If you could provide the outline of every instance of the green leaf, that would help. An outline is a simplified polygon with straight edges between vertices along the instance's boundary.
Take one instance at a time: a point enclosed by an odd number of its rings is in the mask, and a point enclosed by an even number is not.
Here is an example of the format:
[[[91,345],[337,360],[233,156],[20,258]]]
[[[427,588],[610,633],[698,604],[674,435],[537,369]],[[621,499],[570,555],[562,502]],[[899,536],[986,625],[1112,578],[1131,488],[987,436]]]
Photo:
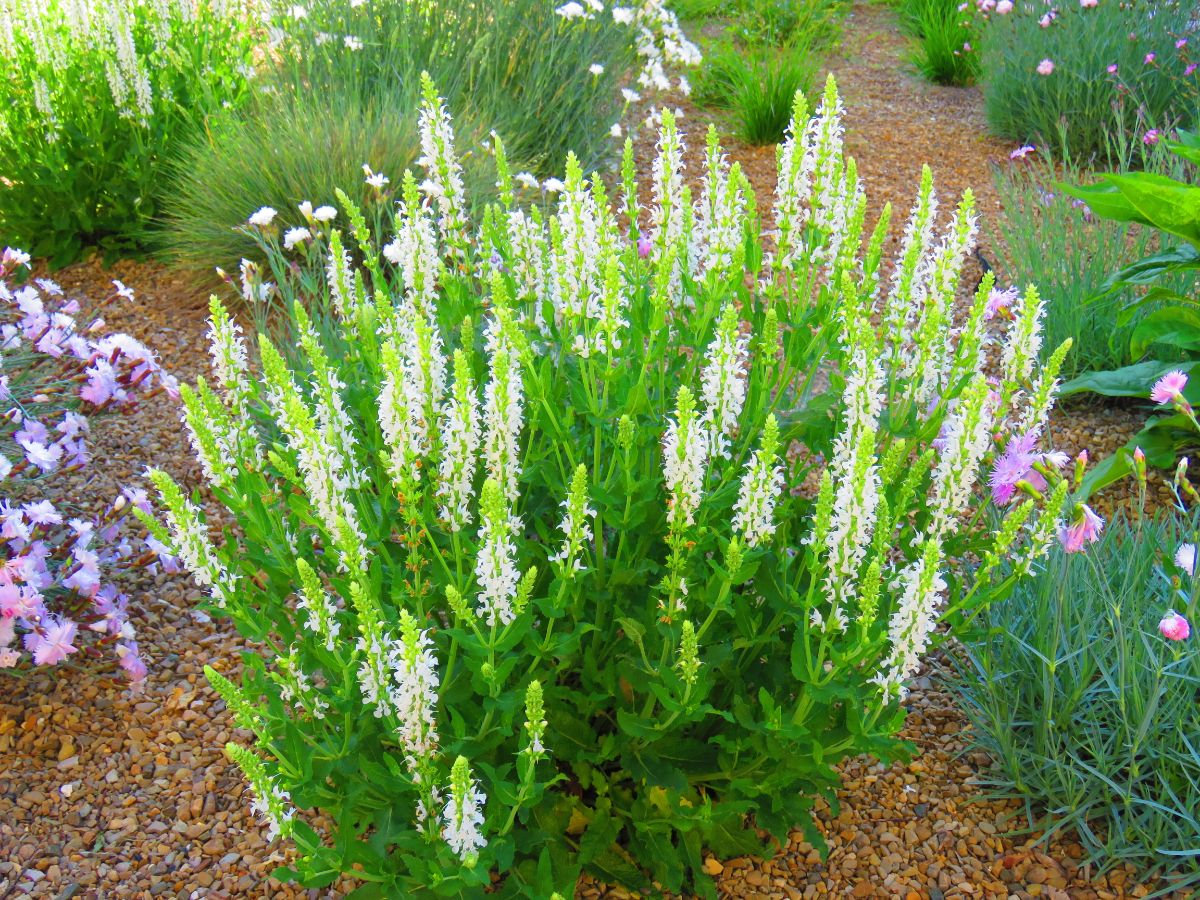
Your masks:
[[[1136,359],[1142,357],[1150,346],[1157,344],[1171,345],[1186,351],[1200,350],[1200,313],[1180,306],[1170,306],[1154,310],[1146,315],[1137,325],[1130,338],[1130,356]]]
[[[1166,362],[1151,360],[1114,370],[1087,373],[1063,384],[1057,392],[1060,397],[1085,392],[1091,392],[1114,397],[1148,397],[1154,381],[1170,371],[1177,369],[1189,373],[1200,360],[1184,362]]]
[[[579,858],[582,864],[587,865],[600,856],[614,844],[622,827],[622,820],[613,816],[607,811],[598,811],[584,833],[580,842]]]
[[[602,852],[586,866],[587,870],[609,884],[616,884],[633,891],[640,891],[647,881],[644,874],[635,866],[614,846]]]
[[[1143,286],[1153,284],[1164,277],[1176,272],[1192,270],[1200,266],[1200,251],[1189,245],[1180,245],[1143,258],[1113,273],[1101,286],[1096,294],[1087,302],[1093,302],[1102,299],[1127,286]]]

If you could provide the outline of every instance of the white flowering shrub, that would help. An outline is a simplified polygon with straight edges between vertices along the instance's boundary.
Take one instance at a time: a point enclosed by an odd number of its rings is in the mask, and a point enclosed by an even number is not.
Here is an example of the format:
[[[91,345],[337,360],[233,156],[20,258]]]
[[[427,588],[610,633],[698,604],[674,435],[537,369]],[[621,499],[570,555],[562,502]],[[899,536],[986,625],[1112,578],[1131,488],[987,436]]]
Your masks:
[[[248,95],[254,47],[252,22],[257,21],[254,0],[0,0],[0,81],[6,101],[0,106],[0,233],[37,256],[50,258],[59,265],[73,261],[92,246],[109,257],[147,249],[147,227],[155,219],[167,162],[183,136],[221,106],[240,104]]]
[[[1014,578],[1001,559],[1025,567],[1057,537],[1070,485],[1040,444],[1062,353],[1038,370],[1040,304],[1034,291],[998,299],[987,280],[964,312],[954,303],[977,223],[969,193],[941,232],[928,169],[892,273],[880,259],[890,215],[865,234],[866,200],[853,161],[842,154],[841,106],[832,80],[814,118],[798,94],[791,134],[779,150],[778,232],[761,234],[748,182],[711,135],[700,190],[683,186],[683,139],[665,112],[651,186],[637,185],[629,143],[617,197],[569,160],[557,203],[547,210],[518,208],[499,144],[499,201],[474,225],[460,209],[449,120],[435,97],[421,112],[428,152],[420,175],[405,175],[392,240],[380,249],[351,205],[351,232],[324,238],[325,282],[250,283],[294,298],[291,348],[260,335],[256,355],[218,300],[212,306],[213,379],[184,390],[186,422],[212,494],[237,525],[215,536],[196,497],[156,471],[165,520],[155,530],[208,590],[212,605],[258,645],[237,685],[212,669],[208,674],[255,745],[229,748],[255,789],[256,806],[300,851],[287,876],[317,887],[345,873],[364,882],[364,896],[469,895],[495,882],[507,896],[569,896],[582,869],[607,881],[715,895],[701,856],[767,852],[760,829],[780,839],[798,822],[810,830],[812,800],[837,786],[834,766],[848,754],[899,755],[905,684],[944,623],[959,624]],[[286,251],[264,221],[263,245],[284,273],[288,256],[315,252],[311,241]],[[1097,531],[1080,506],[1062,537],[1082,546]],[[995,457],[992,501],[979,473]]]

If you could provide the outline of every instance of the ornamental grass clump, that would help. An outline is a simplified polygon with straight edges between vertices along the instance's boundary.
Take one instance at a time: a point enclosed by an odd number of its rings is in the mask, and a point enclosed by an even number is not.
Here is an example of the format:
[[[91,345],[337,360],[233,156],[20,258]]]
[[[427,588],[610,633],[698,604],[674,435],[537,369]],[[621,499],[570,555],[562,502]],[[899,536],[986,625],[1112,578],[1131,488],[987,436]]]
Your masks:
[[[1053,457],[1031,450],[1041,440],[1062,353],[1038,370],[1040,304],[1033,289],[988,319],[988,282],[961,316],[953,303],[977,222],[969,193],[940,233],[928,168],[892,279],[880,275],[890,213],[868,234],[864,188],[842,148],[841,106],[832,79],[814,117],[797,94],[790,135],[779,150],[778,227],[767,255],[747,180],[710,134],[703,182],[695,194],[682,182],[683,139],[665,111],[649,189],[636,183],[630,142],[615,195],[570,157],[557,203],[549,209],[516,207],[502,145],[496,144],[499,201],[473,223],[463,214],[450,121],[437,97],[425,100],[419,126],[435,151],[403,179],[392,241],[379,249],[354,205],[343,204],[352,229],[324,240],[325,273],[249,285],[290,303],[295,350],[259,336],[256,354],[218,300],[212,303],[213,378],[183,391],[187,426],[213,495],[237,526],[213,535],[199,503],[161,471],[152,474],[166,512],[155,530],[209,591],[211,605],[259,645],[237,684],[211,668],[207,672],[253,745],[231,748],[271,829],[296,844],[296,861],[278,874],[318,887],[348,873],[369,896],[476,895],[493,883],[504,895],[569,896],[582,869],[609,882],[715,895],[701,853],[766,853],[798,823],[820,844],[810,816],[815,797],[833,795],[838,761],[851,754],[899,757],[905,686],[941,622],[960,623],[1005,585],[1001,559],[1028,566],[1057,537],[1061,518],[1086,521]],[[1004,513],[994,528],[978,473],[992,455],[1019,438],[1023,465],[1008,465]],[[268,222],[259,232],[280,273],[289,254]],[[953,565],[970,552],[977,569]]]

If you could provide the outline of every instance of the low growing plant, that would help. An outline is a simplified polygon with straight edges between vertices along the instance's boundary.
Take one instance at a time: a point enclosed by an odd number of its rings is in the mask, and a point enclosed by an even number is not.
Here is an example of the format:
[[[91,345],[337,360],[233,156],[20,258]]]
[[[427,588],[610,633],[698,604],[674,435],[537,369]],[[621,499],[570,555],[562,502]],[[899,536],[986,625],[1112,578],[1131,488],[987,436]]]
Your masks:
[[[960,86],[975,83],[980,73],[977,30],[973,15],[955,0],[903,0],[900,5],[901,24],[916,41],[916,46],[910,54],[910,59],[922,76],[935,83]]]
[[[502,144],[496,143],[500,199],[472,226],[465,213],[449,118],[437,100],[423,104],[419,127],[433,152],[403,178],[394,239],[379,249],[355,205],[342,201],[352,231],[328,234],[323,281],[292,276],[250,288],[291,300],[297,362],[260,335],[257,374],[239,329],[213,300],[214,381],[184,391],[187,424],[212,494],[237,524],[215,540],[197,501],[162,472],[153,473],[167,525],[150,524],[208,590],[213,607],[262,648],[248,655],[240,685],[207,672],[254,745],[227,748],[247,775],[270,830],[295,842],[299,857],[278,875],[320,887],[346,873],[363,883],[360,895],[569,896],[583,868],[610,882],[715,895],[701,854],[767,853],[798,822],[819,845],[810,817],[814,797],[833,795],[836,762],[849,755],[902,756],[900,698],[939,622],[961,623],[1018,575],[998,575],[1002,559],[1026,566],[1060,534],[1076,550],[1097,536],[1094,515],[1072,502],[1057,457],[1037,451],[1063,352],[1035,374],[1041,306],[1033,290],[987,320],[990,278],[960,317],[953,301],[977,225],[969,193],[943,234],[933,232],[933,184],[927,168],[891,283],[880,282],[890,209],[872,234],[864,234],[866,199],[853,161],[842,154],[841,104],[831,79],[815,118],[797,94],[790,136],[780,149],[775,254],[766,256],[747,181],[710,134],[703,187],[695,198],[682,182],[683,140],[665,111],[649,197],[637,183],[628,141],[616,215],[605,184],[570,158],[557,205],[544,211],[515,206]],[[994,529],[976,485],[979,469],[997,453],[1006,461],[992,487],[1008,506]],[[268,221],[258,226],[275,271],[288,272],[289,252]],[[952,562],[970,553],[981,565],[968,574]],[[320,331],[305,307],[330,313]]]
[[[975,0],[979,10],[984,94],[988,122],[996,134],[1020,143],[1036,142],[1060,155],[1083,160],[1104,154],[1118,132],[1131,143],[1140,140],[1149,129],[1164,132],[1175,127],[1193,127],[1200,104],[1200,75],[1193,61],[1198,26],[1194,4],[1183,0],[1117,2],[1101,0],[1051,7],[1033,0]]]
[[[1084,558],[1055,552],[1035,576],[1018,584],[1010,596],[980,613],[982,635],[967,642],[955,687],[973,727],[974,741],[996,761],[983,782],[1002,794],[1022,798],[1029,829],[1042,830],[1042,842],[1071,833],[1085,849],[1086,861],[1102,872],[1127,863],[1136,867],[1155,896],[1200,885],[1200,703],[1200,654],[1192,628],[1200,619],[1200,594],[1195,576],[1196,526],[1192,515],[1173,520],[1114,524]]]
[[[793,98],[797,91],[810,95],[816,78],[816,65],[809,47],[798,48],[789,46],[781,49],[752,50],[740,56],[737,67],[729,70],[731,81],[729,101],[740,137],[748,143],[755,145],[772,145],[783,141],[790,123]]]
[[[239,0],[182,0],[167,2],[116,0],[82,3],[53,0],[36,3],[0,1],[0,82],[6,99],[0,108],[0,233],[56,266],[76,260],[94,246],[107,258],[145,252],[153,242],[148,232],[158,214],[165,184],[165,165],[181,141],[193,134],[213,111],[241,105],[249,95],[255,37],[251,6]]]
[[[145,490],[128,488],[95,515],[93,506],[47,490],[48,481],[89,466],[88,437],[92,417],[125,410],[163,390],[178,396],[176,381],[160,369],[153,353],[127,334],[94,335],[105,326],[100,318],[77,323],[78,301],[66,301],[59,286],[46,278],[20,285],[30,257],[9,247],[0,256],[0,348],[4,353],[0,392],[7,410],[0,422],[0,553],[0,673],[22,677],[33,666],[72,665],[112,653],[133,682],[146,676],[119,576],[138,567],[158,565],[158,553],[167,569],[179,571],[165,547],[152,538],[142,547],[145,532],[131,522],[130,507],[151,511]],[[118,281],[107,301],[131,295]]]

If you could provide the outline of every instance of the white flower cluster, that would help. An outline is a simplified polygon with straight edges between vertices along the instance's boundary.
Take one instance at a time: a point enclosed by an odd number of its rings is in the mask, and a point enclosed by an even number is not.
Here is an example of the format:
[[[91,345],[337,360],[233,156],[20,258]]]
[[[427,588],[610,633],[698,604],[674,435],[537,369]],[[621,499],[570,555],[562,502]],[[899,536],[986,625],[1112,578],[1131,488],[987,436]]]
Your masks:
[[[475,575],[479,586],[477,613],[491,627],[510,624],[516,617],[515,602],[520,575],[516,563],[516,546],[513,536],[513,521],[500,489],[496,482],[490,478],[484,485],[481,507],[482,522],[478,537],[480,547],[477,558]]]
[[[515,504],[518,494],[518,479],[520,468],[518,439],[522,426],[523,395],[520,362],[512,356],[510,349],[500,345],[492,354],[489,365],[489,379],[484,391],[483,416],[483,452],[486,472],[502,489],[508,504]]]
[[[708,445],[712,455],[730,459],[730,438],[736,435],[740,416],[745,402],[748,359],[748,340],[740,331],[736,308],[732,303],[726,303],[716,334],[707,350],[705,367],[702,371],[702,396],[705,406],[704,419],[708,427]]]
[[[443,453],[439,463],[437,495],[441,505],[439,515],[452,532],[459,532],[470,520],[468,502],[471,498],[477,466],[477,457],[480,444],[480,425],[479,404],[466,356],[461,350],[455,350],[455,376],[453,392],[442,407],[439,422]]]
[[[695,524],[694,515],[699,506],[706,464],[709,457],[709,435],[705,424],[695,410],[694,399],[690,390],[685,386],[680,388],[675,419],[670,420],[663,440],[664,480],[669,499],[668,522],[672,529]]]
[[[757,547],[774,534],[776,528],[775,515],[775,505],[784,485],[783,469],[775,463],[778,438],[778,427],[774,415],[769,415],[765,426],[761,445],[747,464],[740,483],[739,494],[734,509],[733,528],[743,536],[748,546],[752,548]]]
[[[11,59],[26,45],[32,53],[32,64],[40,74],[33,77],[35,109],[41,114],[48,141],[58,138],[59,124],[54,107],[56,100],[48,82],[57,82],[56,74],[70,70],[73,61],[84,57],[99,58],[114,106],[121,116],[148,128],[155,113],[156,100],[149,72],[159,62],[138,50],[138,21],[143,22],[153,43],[153,53],[160,55],[167,51],[173,35],[187,28],[196,17],[197,7],[203,2],[209,14],[220,20],[250,21],[254,0],[207,2],[200,0],[157,0],[144,4],[131,0],[65,0],[56,3],[45,0],[1,0],[0,5],[0,53]]]
[[[422,87],[424,98],[419,112],[418,125],[422,155],[417,162],[426,169],[428,177],[421,187],[435,202],[440,212],[439,227],[453,256],[466,253],[468,224],[465,211],[465,197],[461,166],[454,151],[453,131],[449,116],[427,73],[422,73]]]
[[[486,846],[487,841],[481,831],[484,821],[483,808],[487,798],[478,788],[471,776],[466,760],[460,756],[456,761],[452,770],[450,795],[442,814],[442,836],[451,850],[465,862],[475,857],[480,849]]]
[[[935,624],[938,605],[947,585],[937,569],[941,561],[941,544],[936,541],[929,541],[922,556],[907,566],[891,586],[898,592],[897,606],[890,620],[888,633],[891,652],[874,679],[886,695],[903,698],[907,692],[903,681],[919,668],[921,654],[927,646]]]
[[[393,677],[391,692],[391,703],[399,720],[399,737],[410,769],[417,770],[420,760],[428,758],[437,747],[438,737],[435,720],[439,679],[432,641],[427,630],[421,630],[412,615],[405,610],[401,615],[401,639],[393,644],[391,654]]]

